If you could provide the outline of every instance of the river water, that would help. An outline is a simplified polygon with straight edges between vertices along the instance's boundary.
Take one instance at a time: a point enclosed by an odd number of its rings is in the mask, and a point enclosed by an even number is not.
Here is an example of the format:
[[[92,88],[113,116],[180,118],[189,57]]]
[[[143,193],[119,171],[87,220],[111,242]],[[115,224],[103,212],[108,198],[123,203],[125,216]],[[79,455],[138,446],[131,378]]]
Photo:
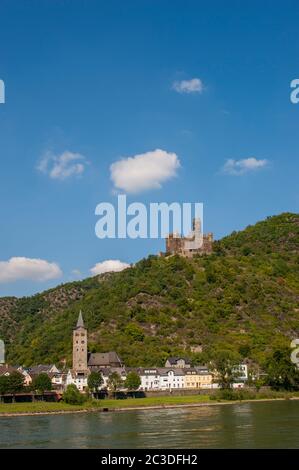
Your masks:
[[[196,408],[129,411],[118,412],[53,415],[0,418],[0,448],[142,448],[299,448],[299,401],[273,401],[267,402],[206,406]]]

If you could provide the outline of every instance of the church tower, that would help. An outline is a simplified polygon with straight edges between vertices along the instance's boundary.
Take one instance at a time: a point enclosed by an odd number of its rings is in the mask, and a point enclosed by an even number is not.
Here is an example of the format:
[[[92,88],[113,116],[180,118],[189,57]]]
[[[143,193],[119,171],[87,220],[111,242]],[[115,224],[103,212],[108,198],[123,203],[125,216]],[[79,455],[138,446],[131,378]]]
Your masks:
[[[78,318],[77,324],[73,331],[73,370],[76,372],[87,372],[87,330],[84,326],[84,324],[81,309]]]

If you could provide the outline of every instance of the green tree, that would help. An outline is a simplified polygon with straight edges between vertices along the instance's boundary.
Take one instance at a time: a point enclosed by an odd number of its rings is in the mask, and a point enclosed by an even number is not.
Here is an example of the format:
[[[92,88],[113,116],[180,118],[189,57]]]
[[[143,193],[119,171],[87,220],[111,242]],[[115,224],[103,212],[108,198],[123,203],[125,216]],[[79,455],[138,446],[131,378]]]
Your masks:
[[[40,374],[36,376],[33,380],[32,385],[32,389],[40,392],[43,393],[46,391],[48,391],[52,390],[52,384],[51,380],[47,374],[45,373],[40,373]]]
[[[107,383],[108,389],[112,391],[115,397],[117,391],[120,389],[123,384],[123,381],[120,375],[116,372],[112,372],[109,377]]]
[[[16,371],[13,371],[8,377],[8,386],[7,393],[12,393],[12,394],[20,392],[23,389],[24,385],[24,377],[20,372]]]
[[[274,351],[272,355],[268,357],[265,363],[265,370],[267,374],[266,383],[276,390],[282,389],[290,391],[291,390],[299,390],[299,371],[296,365],[292,363],[290,358],[291,354],[291,349],[286,347]]]
[[[128,373],[124,384],[127,389],[131,391],[137,391],[141,384],[141,380],[139,375],[135,372],[133,371]]]
[[[219,383],[220,389],[228,389],[232,388],[233,383],[238,376],[238,373],[236,369],[238,365],[238,360],[237,356],[228,351],[220,351],[212,363],[212,368],[215,370],[216,374],[215,382]]]
[[[0,395],[2,395],[6,393],[8,393],[9,385],[8,376],[3,375],[3,376],[0,377]]]
[[[68,385],[66,390],[63,394],[63,401],[68,404],[74,405],[78,405],[83,404],[85,400],[85,395],[81,394],[77,387],[73,384],[69,384],[71,385]]]
[[[88,386],[92,393],[95,393],[103,383],[103,378],[101,373],[96,371],[92,371],[88,377]]]

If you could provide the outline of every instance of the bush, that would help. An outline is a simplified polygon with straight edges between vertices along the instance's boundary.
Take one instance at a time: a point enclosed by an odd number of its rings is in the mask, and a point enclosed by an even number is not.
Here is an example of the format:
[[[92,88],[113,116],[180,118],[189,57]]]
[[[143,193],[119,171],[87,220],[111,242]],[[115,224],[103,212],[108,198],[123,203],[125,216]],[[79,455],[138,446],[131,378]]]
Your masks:
[[[71,385],[68,385],[66,390],[63,394],[63,401],[68,404],[75,405],[79,405],[83,404],[86,400],[86,398],[83,394],[82,395],[74,384],[69,384]]]
[[[213,395],[211,397],[212,400],[225,400],[234,401],[251,400],[257,398],[257,394],[249,390],[239,389],[224,389],[219,391],[218,391]]]
[[[42,392],[43,394],[43,392],[52,390],[52,385],[51,380],[49,377],[46,373],[42,373],[40,374],[34,378],[32,385],[32,390],[36,390]]]

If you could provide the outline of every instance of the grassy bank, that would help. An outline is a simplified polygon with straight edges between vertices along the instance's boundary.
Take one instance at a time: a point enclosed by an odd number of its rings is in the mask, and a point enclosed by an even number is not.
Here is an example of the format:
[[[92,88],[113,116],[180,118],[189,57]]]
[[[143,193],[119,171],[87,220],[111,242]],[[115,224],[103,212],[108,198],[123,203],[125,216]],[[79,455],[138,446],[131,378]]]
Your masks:
[[[70,405],[63,402],[57,403],[38,402],[32,403],[22,403],[0,404],[0,415],[14,414],[57,413],[67,412],[102,411],[104,407],[109,410],[120,409],[173,406],[185,406],[192,405],[226,403],[245,400],[265,400],[282,399],[299,398],[299,393],[278,392],[258,393],[255,394],[243,392],[242,394],[234,394],[228,399],[222,398],[221,395],[212,396],[206,395],[180,396],[165,396],[133,399],[133,398],[118,400],[113,399],[97,400],[92,400],[88,401],[82,405]]]
[[[45,402],[0,404],[0,414],[7,413],[31,413],[54,412],[63,412],[80,411],[97,409],[102,410],[103,408],[114,409],[119,408],[144,407],[193,404],[209,402],[209,396],[205,395],[196,395],[192,396],[170,396],[141,398],[131,398],[120,400],[113,399],[97,400],[91,400],[81,405],[70,405],[62,402],[56,403]]]

